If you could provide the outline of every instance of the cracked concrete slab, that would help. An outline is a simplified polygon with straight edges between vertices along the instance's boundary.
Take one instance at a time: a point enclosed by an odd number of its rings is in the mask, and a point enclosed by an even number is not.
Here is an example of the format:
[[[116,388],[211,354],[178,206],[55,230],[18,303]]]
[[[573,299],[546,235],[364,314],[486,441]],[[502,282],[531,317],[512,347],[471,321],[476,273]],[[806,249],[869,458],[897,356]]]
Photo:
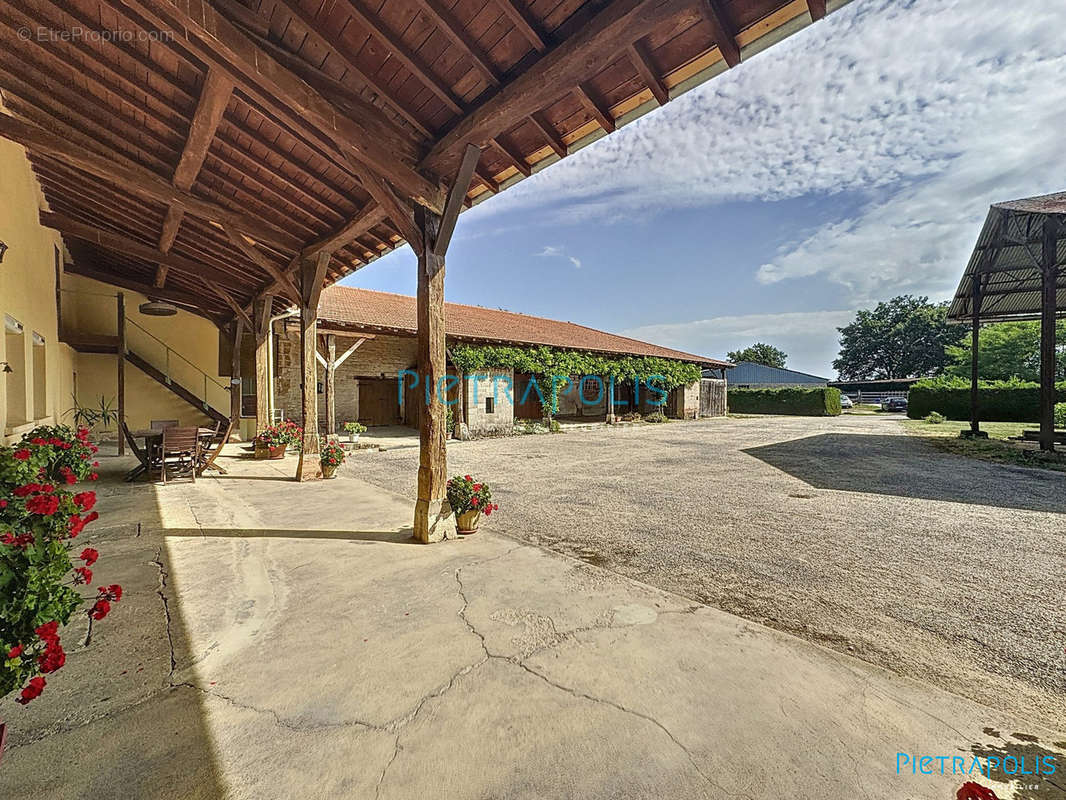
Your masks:
[[[108,577],[126,585],[125,597],[85,649],[76,647],[41,699],[25,708],[4,701],[0,713],[13,727],[12,745],[0,769],[0,797],[263,798],[578,797],[583,798],[948,797],[962,780],[895,774],[895,753],[947,754],[1007,751],[1021,745],[1066,761],[1065,735],[641,583],[494,533],[507,518],[495,516],[477,536],[434,546],[414,545],[409,538],[410,501],[350,477],[309,485],[284,480],[292,465],[226,460],[230,476],[165,487],[115,485],[124,463],[109,458],[99,511],[114,526],[92,533]],[[1044,781],[1035,797],[1054,798],[1060,787]],[[85,634],[74,623],[62,635],[70,642]],[[1011,786],[992,783],[1001,797],[1012,797]]]

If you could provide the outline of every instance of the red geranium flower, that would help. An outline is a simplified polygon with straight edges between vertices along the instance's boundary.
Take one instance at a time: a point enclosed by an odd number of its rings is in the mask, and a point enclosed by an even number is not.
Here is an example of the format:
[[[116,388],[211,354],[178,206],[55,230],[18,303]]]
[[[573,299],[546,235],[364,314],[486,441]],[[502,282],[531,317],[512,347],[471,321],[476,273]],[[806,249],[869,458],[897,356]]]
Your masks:
[[[36,628],[35,631],[41,639],[47,641],[54,638],[57,638],[58,622],[54,620]]]
[[[89,480],[94,481],[98,480],[99,475],[95,472],[94,472],[89,475]]]
[[[77,567],[73,570],[75,574],[75,584],[86,584],[91,583],[93,574],[91,570],[86,567]]]
[[[76,494],[73,499],[76,505],[84,511],[89,511],[94,507],[96,500],[96,496],[95,492],[89,491]]]
[[[97,550],[93,548],[85,548],[79,556],[79,559],[85,561],[86,566],[91,566],[97,561],[99,554]]]
[[[40,695],[46,685],[46,681],[41,675],[33,678],[28,682],[27,686],[23,688],[21,695],[16,702],[24,705],[31,701]]]
[[[97,600],[92,608],[89,612],[90,616],[95,620],[101,620],[106,617],[110,610],[110,602],[107,600],[102,598]]]
[[[23,644],[18,644],[9,650],[7,654],[7,659],[11,659],[18,658],[22,654],[23,650]]]
[[[13,457],[18,460],[22,460],[24,461],[29,459],[31,454],[28,449],[23,448],[18,450],[13,453]]]
[[[26,504],[26,509],[29,513],[36,514],[43,516],[51,516],[57,512],[59,505],[59,498],[53,495],[36,495],[28,500]]]

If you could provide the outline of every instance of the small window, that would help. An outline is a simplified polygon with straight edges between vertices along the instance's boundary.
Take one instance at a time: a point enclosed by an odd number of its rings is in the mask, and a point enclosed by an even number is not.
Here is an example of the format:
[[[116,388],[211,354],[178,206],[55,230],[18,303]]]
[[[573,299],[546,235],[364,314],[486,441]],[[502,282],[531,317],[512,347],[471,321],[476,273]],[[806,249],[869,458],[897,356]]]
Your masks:
[[[487,397],[485,400],[485,414],[493,414],[495,409],[495,399],[492,397]]]

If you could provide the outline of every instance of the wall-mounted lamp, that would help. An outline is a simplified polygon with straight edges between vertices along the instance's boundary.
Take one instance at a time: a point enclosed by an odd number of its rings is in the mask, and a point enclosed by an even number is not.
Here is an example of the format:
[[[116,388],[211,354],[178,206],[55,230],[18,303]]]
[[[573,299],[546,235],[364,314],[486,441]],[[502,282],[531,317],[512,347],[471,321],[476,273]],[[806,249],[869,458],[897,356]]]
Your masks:
[[[7,374],[13,373],[13,369],[7,361],[3,361],[2,364],[3,364],[2,371],[4,373],[9,373]]]
[[[2,262],[4,255],[8,249],[8,245],[2,241],[0,241],[0,262]]]

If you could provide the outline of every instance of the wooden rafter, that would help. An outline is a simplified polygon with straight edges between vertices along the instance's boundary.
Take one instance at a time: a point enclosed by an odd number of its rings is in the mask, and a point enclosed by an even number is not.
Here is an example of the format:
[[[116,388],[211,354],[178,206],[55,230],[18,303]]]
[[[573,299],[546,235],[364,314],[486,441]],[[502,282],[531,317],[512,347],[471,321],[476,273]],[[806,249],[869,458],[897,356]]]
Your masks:
[[[519,152],[512,147],[500,137],[492,137],[489,142],[521,173],[528,178],[531,174],[531,168]]]
[[[375,203],[371,203],[361,209],[343,225],[323,237],[306,245],[303,251],[303,257],[311,257],[324,250],[331,252],[352,242],[359,236],[367,232],[371,227],[382,222],[385,218],[386,214],[382,207]]]
[[[547,49],[547,41],[540,29],[540,25],[527,8],[522,5],[522,0],[496,0],[503,12],[509,17],[517,29],[530,43],[537,52],[542,52]]]
[[[228,239],[254,263],[267,273],[275,281],[270,285],[271,293],[278,290],[294,301],[299,301],[298,291],[289,278],[272,262],[256,248],[255,244],[230,226],[223,226]]]
[[[448,250],[455,226],[481,153],[480,148],[472,144],[467,147],[445,204],[444,212],[441,216],[439,228],[432,246],[433,254],[439,258],[443,258]]]
[[[548,121],[541,112],[534,112],[528,117],[531,121],[544,137],[548,144],[559,158],[564,158],[567,154],[567,147],[555,129]]]
[[[604,131],[611,133],[616,130],[616,124],[608,108],[601,103],[593,94],[591,88],[583,84],[579,84],[576,89],[576,93],[582,104]]]
[[[386,46],[403,66],[428,88],[455,114],[464,111],[459,99],[455,97],[449,86],[437,76],[432,71],[419,56],[408,48],[399,37],[391,33],[383,22],[362,5],[361,0],[337,0],[361,25]],[[282,0],[288,3],[292,0]]]
[[[825,17],[827,10],[827,5],[826,0],[807,0],[807,4],[809,12],[813,21],[817,21]]]
[[[254,329],[254,325],[248,313],[234,300],[230,294],[212,280],[208,279],[204,279],[204,283],[218,296],[222,299],[225,303],[234,313],[239,318],[244,321],[250,328]]]
[[[501,84],[501,77],[489,57],[459,23],[445,5],[438,0],[413,0],[431,18],[436,26],[466,55],[488,84],[494,86]]]
[[[294,248],[294,237],[270,224],[178,189],[151,171],[116,153],[105,156],[89,151],[69,140],[11,116],[0,113],[0,136],[24,145],[35,152],[45,154],[93,175],[111,185],[119,186],[125,191],[163,203],[180,203],[187,211],[205,219],[227,222],[260,240],[289,249]]]
[[[712,30],[712,34],[720,52],[727,64],[731,68],[737,66],[741,59],[740,50],[735,40],[736,30],[722,6],[720,0],[699,0],[699,8]]]
[[[665,105],[670,99],[668,89],[657,74],[646,48],[640,41],[630,43],[629,52],[630,59],[642,80],[652,93],[659,105]]]
[[[367,105],[364,116],[354,119],[344,115],[309,85],[282,65],[209,4],[196,2],[196,18],[176,6],[148,4],[143,0],[117,0],[161,30],[183,29],[182,47],[190,50],[199,58],[229,75],[241,90],[297,128],[309,126],[331,146],[342,148],[340,153],[358,173],[371,170],[389,179],[406,197],[433,208],[440,208],[443,200],[440,187],[416,170],[406,157],[404,143],[413,144],[407,134],[384,117],[379,110]],[[362,166],[351,165],[352,158]],[[392,135],[383,134],[387,128]]]
[[[164,264],[170,269],[177,270],[201,278],[219,279],[220,271],[194,260],[174,253],[163,253],[154,247],[116,233],[100,229],[63,215],[42,211],[39,216],[42,225],[56,230],[64,234],[104,249],[153,263]]]
[[[66,263],[64,267],[64,272],[75,274],[137,292],[149,297],[165,300],[188,307],[190,311],[206,316],[214,322],[217,322],[216,316],[223,312],[219,309],[207,309],[203,295],[196,295],[170,288],[161,289],[132,279],[126,276],[110,271],[92,267],[77,263]]]
[[[512,128],[528,115],[546,108],[592,76],[607,68],[629,44],[652,33],[667,20],[680,15],[697,16],[690,0],[614,0],[575,33],[542,55],[537,61],[456,123],[423,160],[422,164],[436,174],[449,174],[455,169],[466,143],[485,144],[489,138]]]

